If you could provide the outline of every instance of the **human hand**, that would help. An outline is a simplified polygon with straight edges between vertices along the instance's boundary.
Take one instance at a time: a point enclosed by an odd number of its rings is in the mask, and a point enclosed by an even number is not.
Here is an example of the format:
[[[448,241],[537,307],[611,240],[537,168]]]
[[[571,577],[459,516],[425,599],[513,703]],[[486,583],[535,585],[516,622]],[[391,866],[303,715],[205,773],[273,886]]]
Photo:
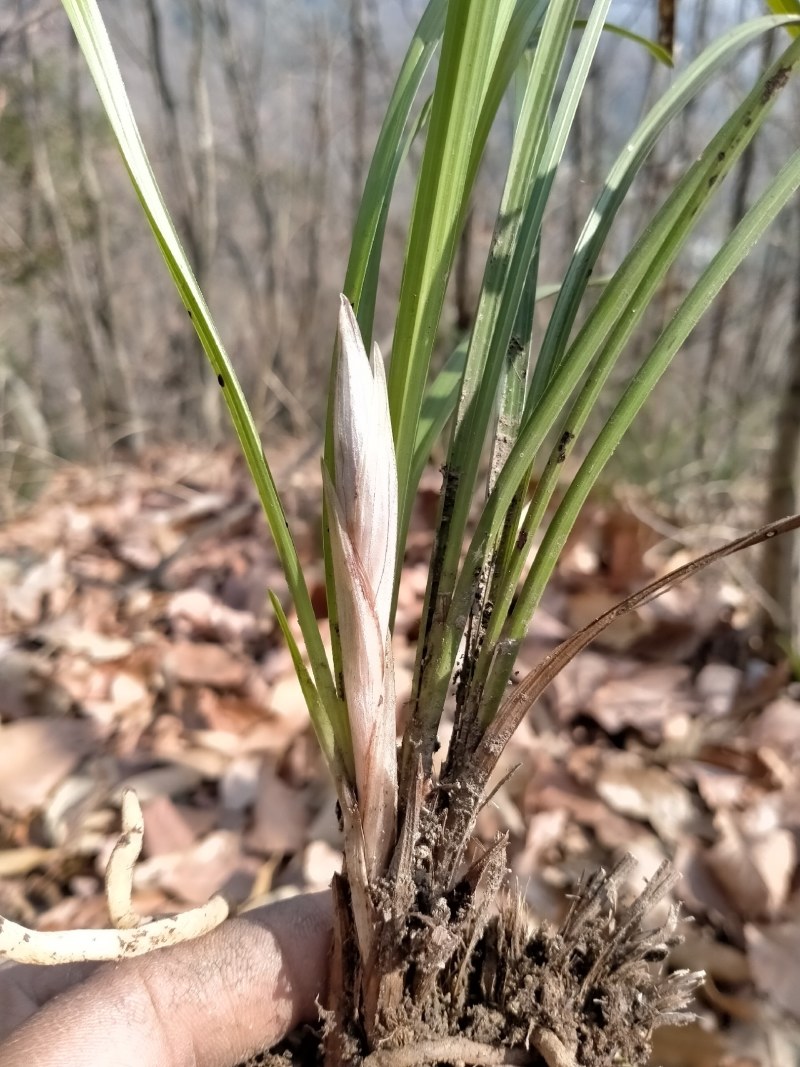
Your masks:
[[[60,965],[52,968],[18,964],[0,971],[0,1067],[225,1067],[229,1067],[276,1043],[299,1022],[317,1018],[316,998],[323,994],[332,918],[329,892],[299,896],[245,913],[195,940],[117,963]]]

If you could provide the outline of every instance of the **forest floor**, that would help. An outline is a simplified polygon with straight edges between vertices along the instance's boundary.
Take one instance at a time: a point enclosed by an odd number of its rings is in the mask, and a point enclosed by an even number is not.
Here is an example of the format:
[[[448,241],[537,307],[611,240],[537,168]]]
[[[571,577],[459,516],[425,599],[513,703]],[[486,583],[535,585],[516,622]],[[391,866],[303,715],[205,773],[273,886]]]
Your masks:
[[[324,771],[291,662],[267,603],[270,588],[289,606],[277,558],[242,463],[231,451],[210,455],[175,448],[151,452],[141,464],[98,471],[63,467],[38,501],[0,529],[0,914],[43,930],[107,925],[102,874],[118,832],[120,791],[134,785],[146,815],[144,852],[135,874],[134,905],[144,914],[170,913],[203,903],[218,890],[242,905],[328,883],[339,866],[341,845],[332,786]],[[736,566],[698,578],[624,620],[574,660],[531,711],[507,750],[497,774],[519,767],[480,815],[478,834],[489,842],[501,828],[510,831],[510,867],[536,919],[559,921],[581,876],[632,852],[639,865],[629,888],[632,896],[667,856],[683,875],[675,893],[684,902],[686,939],[669,964],[708,972],[691,1027],[658,1031],[654,1061],[664,1067],[793,1067],[800,1062],[800,685],[757,657],[752,631],[753,599]],[[519,656],[519,678],[570,632],[687,556],[629,496],[591,504],[575,533]],[[399,708],[408,698],[440,477],[432,470],[424,480],[406,556],[394,638]],[[274,466],[323,631],[326,626],[318,528],[319,460],[299,448]]]

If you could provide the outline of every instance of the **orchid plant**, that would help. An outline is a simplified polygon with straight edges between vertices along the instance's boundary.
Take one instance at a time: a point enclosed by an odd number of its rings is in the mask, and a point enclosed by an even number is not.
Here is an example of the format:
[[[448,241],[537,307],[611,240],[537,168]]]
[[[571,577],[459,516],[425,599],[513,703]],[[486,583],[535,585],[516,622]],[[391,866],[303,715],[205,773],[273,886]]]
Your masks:
[[[712,300],[800,185],[800,151],[793,152],[693,284],[621,393],[607,421],[587,446],[582,439],[599,396],[657,290],[725,178],[765,121],[800,62],[800,4],[795,0],[771,4],[775,13],[736,25],[682,71],[629,136],[598,193],[563,278],[555,287],[539,284],[538,251],[553,184],[602,33],[623,32],[668,64],[672,60],[659,46],[608,23],[609,0],[594,0],[584,21],[577,0],[429,0],[400,69],[368,173],[343,285],[323,463],[325,558],[332,647],[325,649],[270,467],[233,368],[178,237],[147,157],[96,0],[63,0],[146,216],[217,378],[275,540],[305,644],[301,651],[278,599],[272,601],[294,661],[325,760],[336,783],[345,835],[345,872],[334,884],[338,923],[331,974],[328,1062],[341,1063],[410,1042],[433,997],[440,997],[448,1050],[427,1048],[413,1062],[491,1062],[462,1045],[466,980],[491,929],[498,951],[518,952],[526,937],[519,915],[490,921],[489,906],[505,874],[502,841],[469,865],[466,848],[496,760],[532,700],[571,656],[614,618],[702,564],[660,581],[571,638],[505,699],[518,648],[583,503],[633,419]],[[660,134],[712,78],[764,34],[790,32],[790,42],[714,134],[701,156],[682,174],[586,311],[589,279],[620,208]],[[516,122],[504,190],[471,332],[434,376],[430,373],[450,272],[490,130],[509,88],[516,88]],[[447,434],[447,457],[419,641],[409,720],[398,754],[390,636],[407,531],[419,479],[436,440]],[[413,140],[424,138],[388,370],[371,338],[386,220],[398,172]],[[527,1040],[550,1065],[572,1063],[580,1050],[543,1023],[531,1026]],[[442,714],[457,671],[456,716],[450,748],[438,781],[431,762]],[[659,985],[648,1024],[684,1004],[694,979]],[[565,459],[580,444],[584,457],[558,506],[550,512]],[[492,441],[485,501],[474,528],[468,524],[488,440]],[[543,338],[533,342],[534,303],[543,296],[556,296]],[[789,519],[711,554],[715,558],[797,524]],[[483,976],[484,997],[507,1012],[506,993]],[[424,74],[438,52],[433,95],[419,103]],[[576,1013],[590,994],[582,986],[573,997]],[[585,929],[595,920],[581,913],[568,921]],[[346,949],[353,930],[359,947],[355,962]]]

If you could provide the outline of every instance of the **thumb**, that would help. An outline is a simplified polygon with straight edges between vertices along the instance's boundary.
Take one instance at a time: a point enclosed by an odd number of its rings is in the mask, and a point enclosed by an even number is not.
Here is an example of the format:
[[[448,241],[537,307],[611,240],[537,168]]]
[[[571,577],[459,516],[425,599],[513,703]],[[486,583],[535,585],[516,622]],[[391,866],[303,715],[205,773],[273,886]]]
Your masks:
[[[299,1022],[316,1018],[316,998],[323,995],[332,918],[330,893],[326,892],[295,897],[242,915],[197,940],[123,962],[98,967],[84,983],[52,999],[0,1046],[0,1067],[137,1067],[230,1067],[278,1041]]]

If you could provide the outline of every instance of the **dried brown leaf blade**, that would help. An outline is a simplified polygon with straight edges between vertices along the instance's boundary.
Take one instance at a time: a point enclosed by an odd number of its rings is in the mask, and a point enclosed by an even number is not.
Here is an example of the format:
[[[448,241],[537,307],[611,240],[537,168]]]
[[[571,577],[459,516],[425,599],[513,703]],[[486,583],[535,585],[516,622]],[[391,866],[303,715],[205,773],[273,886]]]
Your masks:
[[[793,515],[766,525],[705,554],[657,579],[638,592],[627,598],[563,642],[530,673],[504,703],[482,737],[476,753],[476,765],[485,781],[503,749],[531,706],[552,681],[576,655],[617,619],[640,607],[674,585],[683,581],[721,559],[796,529],[800,526],[800,515]]]

